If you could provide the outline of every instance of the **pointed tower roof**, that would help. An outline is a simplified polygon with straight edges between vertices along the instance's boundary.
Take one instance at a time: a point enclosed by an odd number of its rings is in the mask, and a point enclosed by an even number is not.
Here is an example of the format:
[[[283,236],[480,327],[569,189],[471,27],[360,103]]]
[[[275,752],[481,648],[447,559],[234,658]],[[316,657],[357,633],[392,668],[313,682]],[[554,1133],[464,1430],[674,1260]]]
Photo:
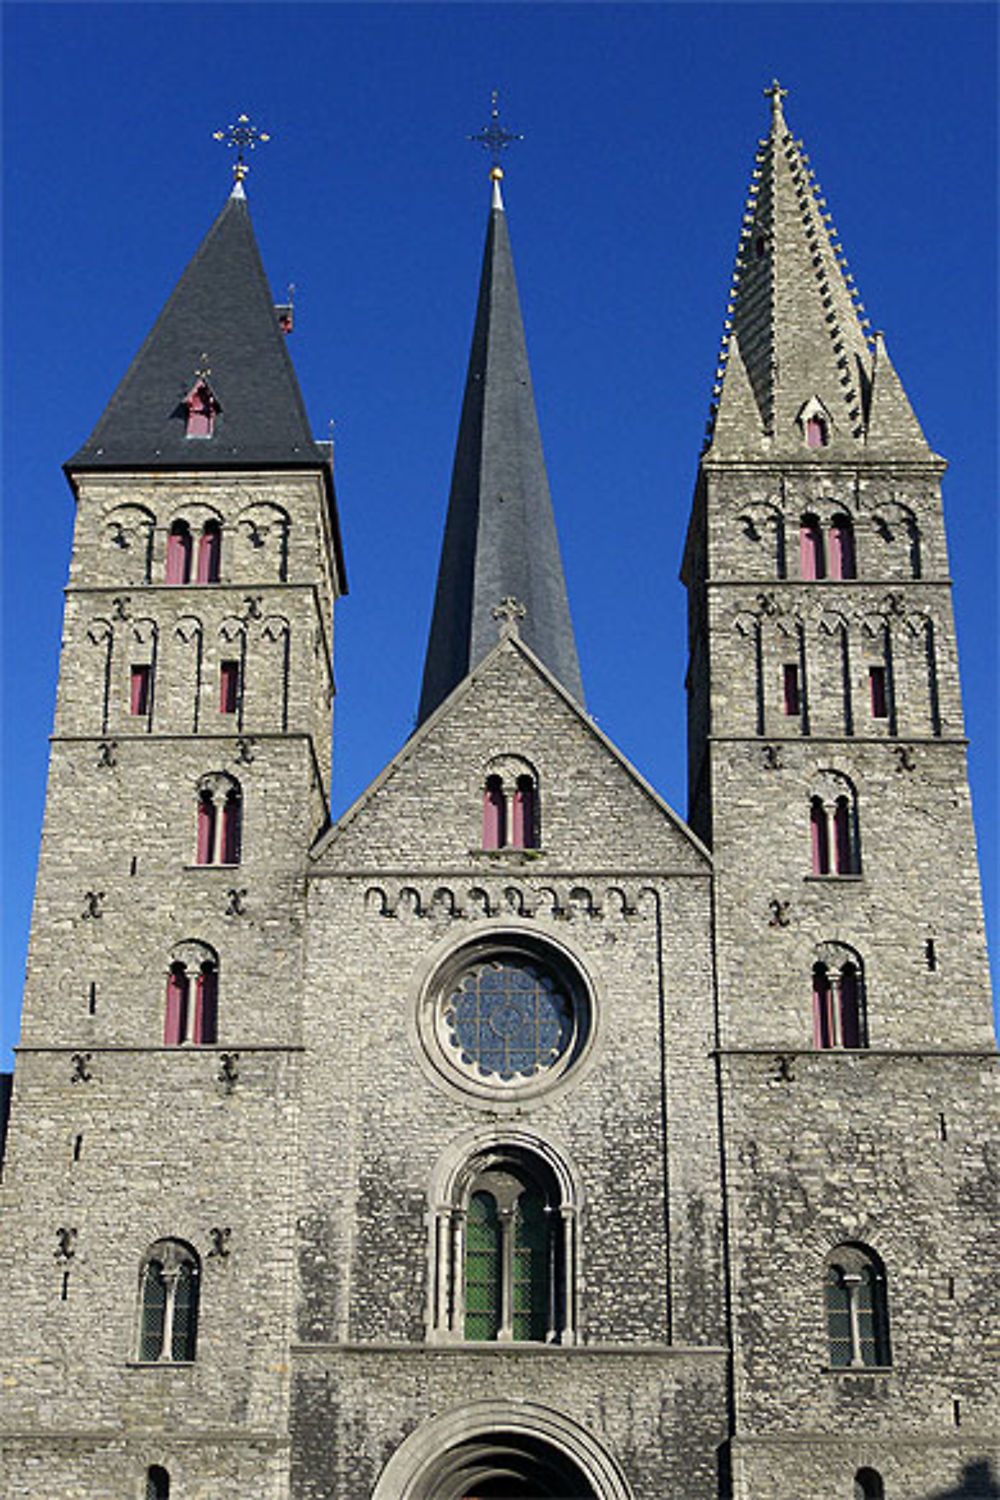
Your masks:
[[[69,471],[130,468],[314,467],[328,462],[328,455],[313,440],[303,402],[258,251],[242,183],[238,181],[128,369],[89,439],[66,466]],[[187,400],[200,384],[207,384],[214,411],[211,437],[195,439],[187,437]]]
[[[820,419],[826,440],[821,451],[829,457],[858,458],[873,438],[883,452],[888,446],[902,456],[928,456],[928,448],[912,412],[909,426],[901,419],[895,395],[873,404],[874,350],[858,294],[802,142],[792,139],[781,106],[786,92],[776,82],[766,91],[771,103],[771,129],[759,145],[740,238],[706,446],[717,456],[812,458],[817,450],[806,446],[806,424],[810,417]],[[891,426],[881,433],[881,414],[892,405]],[[895,379],[890,365],[882,378]],[[909,408],[900,386],[897,397]]]
[[[583,691],[542,449],[498,168],[493,168],[493,192],[474,330],[457,444],[443,546],[419,710],[421,723],[496,644],[498,627],[493,611],[506,599],[514,599],[525,610],[520,624],[521,636],[576,701],[583,703]]]

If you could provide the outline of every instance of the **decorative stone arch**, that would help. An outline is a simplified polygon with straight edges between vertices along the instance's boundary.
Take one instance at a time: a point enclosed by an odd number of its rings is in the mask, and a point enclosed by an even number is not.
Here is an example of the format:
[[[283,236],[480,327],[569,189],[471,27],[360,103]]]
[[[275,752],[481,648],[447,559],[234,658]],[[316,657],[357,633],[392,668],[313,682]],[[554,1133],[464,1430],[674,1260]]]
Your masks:
[[[536,1402],[493,1399],[471,1403],[426,1420],[398,1446],[376,1482],[371,1500],[457,1500],[499,1480],[509,1479],[513,1485],[544,1485],[549,1495],[575,1500],[633,1500],[631,1490],[617,1462],[589,1432],[563,1413]]]
[[[906,579],[920,579],[923,575],[923,551],[921,530],[916,513],[910,506],[902,501],[892,498],[880,503],[872,514],[872,525],[875,536],[881,543],[881,557],[875,568],[876,576]]]
[[[104,549],[115,551],[116,557],[113,566],[116,581],[123,583],[150,583],[152,574],[153,552],[156,518],[151,510],[132,501],[116,505],[106,512],[103,536]],[[128,558],[121,554],[131,554]]]
[[[761,569],[761,576],[772,576],[781,580],[787,576],[787,547],[785,514],[776,501],[762,499],[752,501],[740,510],[737,517],[744,541],[744,555],[749,561],[760,558],[764,565]]]
[[[288,511],[272,502],[254,499],[237,513],[234,523],[234,561],[241,579],[257,582],[266,581],[286,582],[288,574],[288,558],[291,521]]]
[[[577,1342],[577,1261],[579,1257],[580,1174],[563,1149],[523,1125],[488,1125],[455,1141],[441,1154],[430,1179],[427,1207],[429,1269],[426,1337],[435,1344],[481,1337],[465,1331],[466,1226],[472,1193],[507,1176],[531,1184],[546,1201],[547,1262],[544,1271],[549,1312],[543,1342],[566,1346]],[[502,1332],[492,1336],[502,1341],[524,1336]]]
[[[899,664],[905,677],[900,697],[907,699],[903,710],[909,709],[908,717],[911,723],[918,722],[918,705],[926,712],[926,723],[918,725],[922,731],[928,727],[935,737],[942,733],[936,635],[935,622],[930,614],[920,610],[908,610],[895,629],[895,642],[903,659]],[[921,678],[926,692],[926,699],[923,705],[919,704]]]

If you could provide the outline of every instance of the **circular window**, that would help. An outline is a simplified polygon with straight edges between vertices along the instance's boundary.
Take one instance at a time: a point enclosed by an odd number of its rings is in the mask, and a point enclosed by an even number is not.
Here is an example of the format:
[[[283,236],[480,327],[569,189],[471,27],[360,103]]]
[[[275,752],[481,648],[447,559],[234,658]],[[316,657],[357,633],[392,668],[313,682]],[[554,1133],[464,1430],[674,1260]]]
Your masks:
[[[469,945],[453,954],[432,974],[422,993],[418,1028],[424,1052],[435,1069],[468,1092],[493,1099],[513,1095],[518,1097],[546,1089],[579,1058],[589,1039],[591,1015],[589,989],[575,965],[550,945],[512,937]]]

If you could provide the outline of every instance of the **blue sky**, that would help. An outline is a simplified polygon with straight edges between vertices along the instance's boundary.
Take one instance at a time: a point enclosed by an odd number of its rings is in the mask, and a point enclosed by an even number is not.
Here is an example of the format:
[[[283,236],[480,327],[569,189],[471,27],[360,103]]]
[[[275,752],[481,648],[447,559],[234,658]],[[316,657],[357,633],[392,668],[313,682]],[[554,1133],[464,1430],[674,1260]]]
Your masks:
[[[789,90],[786,118],[809,152],[873,324],[881,330],[931,444],[952,462],[945,491],[981,860],[997,942],[997,262],[997,9],[992,5],[4,4],[4,86],[3,1047],[15,1040],[52,718],[73,503],[59,466],[85,439],[230,187],[230,155],[210,137],[245,109],[274,139],[255,156],[247,192],[276,299],[294,282],[297,324],[290,347],[317,436],[335,419],[337,478],[351,592],[338,608],[334,806],[345,808],[411,732],[419,688],[488,204],[487,157],[464,139],[487,120],[491,88],[501,89],[504,119],[526,139],[508,153],[505,191],[543,434],[590,712],[679,812],[686,811],[684,726],[685,600],[677,573],[755,139],[767,129],[763,88],[775,74]]]

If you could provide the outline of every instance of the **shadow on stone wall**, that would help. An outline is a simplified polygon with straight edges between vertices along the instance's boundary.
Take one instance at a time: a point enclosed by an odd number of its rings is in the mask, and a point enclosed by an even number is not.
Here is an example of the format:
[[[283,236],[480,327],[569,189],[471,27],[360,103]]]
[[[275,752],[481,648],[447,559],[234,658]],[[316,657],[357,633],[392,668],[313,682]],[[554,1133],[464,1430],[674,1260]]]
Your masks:
[[[957,1487],[942,1491],[936,1491],[926,1497],[926,1500],[1000,1500],[1000,1488],[991,1465],[987,1460],[967,1464]]]

